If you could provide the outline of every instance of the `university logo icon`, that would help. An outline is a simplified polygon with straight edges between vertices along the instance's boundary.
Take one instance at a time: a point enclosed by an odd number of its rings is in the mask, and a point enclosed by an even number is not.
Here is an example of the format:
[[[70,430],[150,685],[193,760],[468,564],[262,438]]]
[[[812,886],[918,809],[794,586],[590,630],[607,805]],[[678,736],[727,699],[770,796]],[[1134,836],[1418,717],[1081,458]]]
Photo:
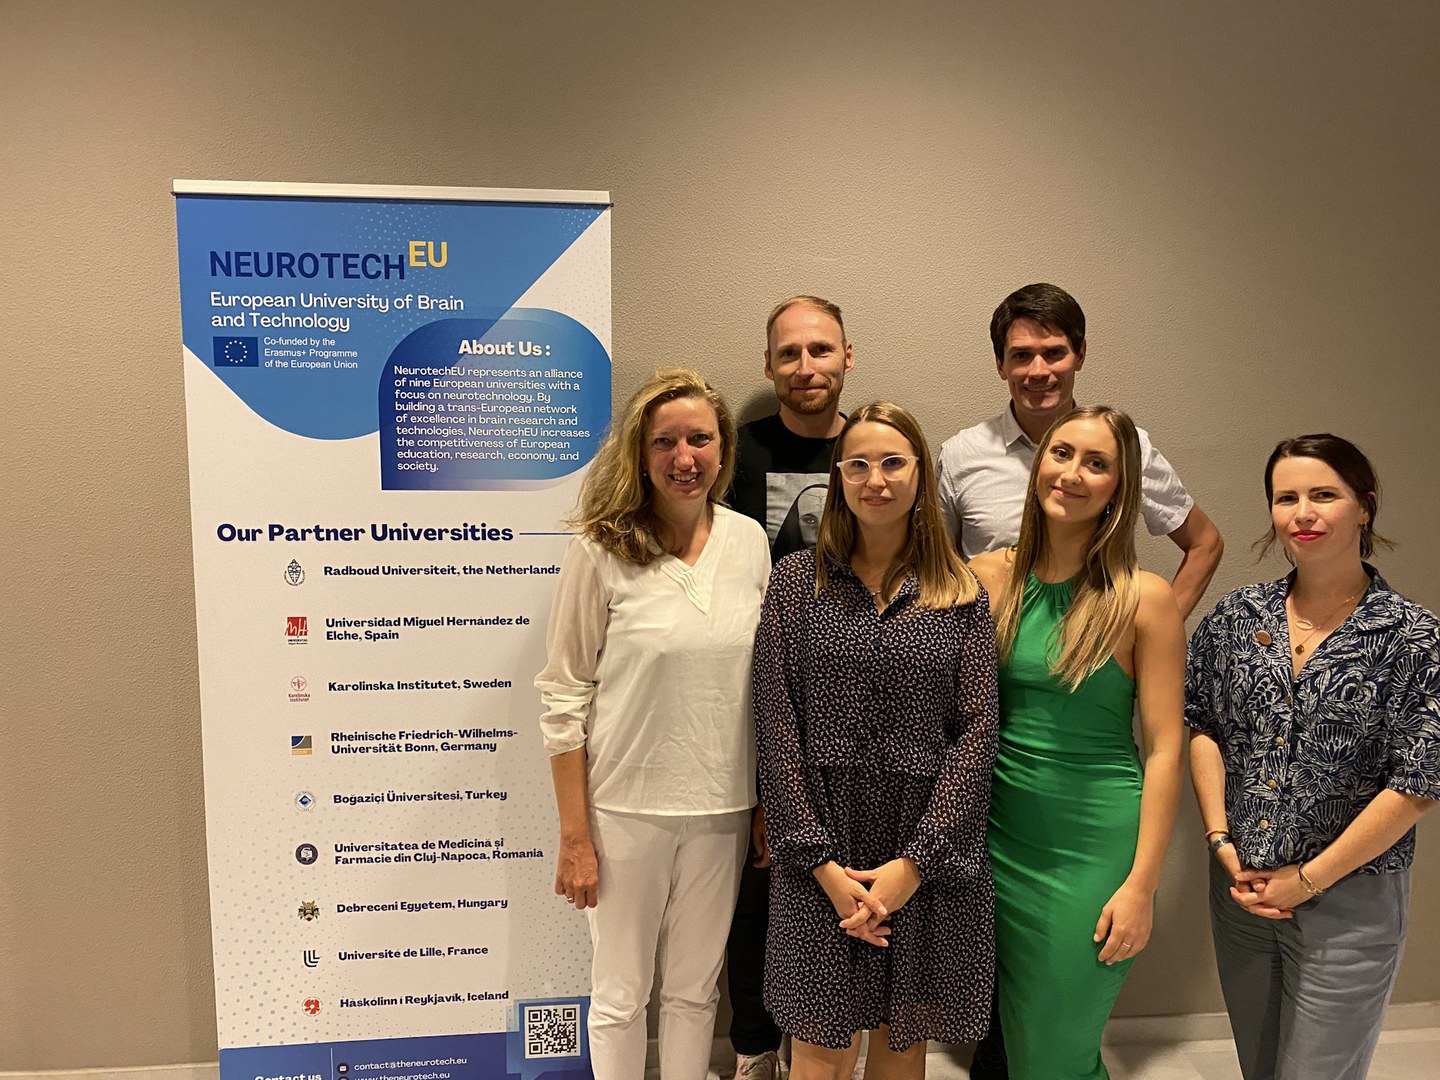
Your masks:
[[[308,617],[303,615],[297,616],[287,616],[285,636],[288,645],[304,645],[308,643]]]
[[[285,569],[284,576],[287,583],[292,586],[299,586],[305,581],[305,573],[300,563],[296,560],[292,559]]]
[[[291,735],[290,741],[292,756],[311,756],[313,752],[313,742],[311,734]]]
[[[305,967],[310,968],[314,968],[318,967],[319,961],[319,955],[317,950],[305,950],[302,954],[302,960]]]
[[[316,901],[311,900],[309,901],[302,901],[298,910],[300,918],[307,922],[317,920],[320,910]]]

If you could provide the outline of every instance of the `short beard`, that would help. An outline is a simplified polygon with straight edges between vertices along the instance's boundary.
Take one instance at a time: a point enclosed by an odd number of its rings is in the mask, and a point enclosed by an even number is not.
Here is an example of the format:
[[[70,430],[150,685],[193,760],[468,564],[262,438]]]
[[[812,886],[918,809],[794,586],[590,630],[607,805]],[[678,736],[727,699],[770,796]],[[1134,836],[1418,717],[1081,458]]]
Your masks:
[[[785,403],[790,410],[798,415],[818,415],[834,407],[839,392],[832,390],[819,399],[803,399],[796,401],[793,395],[789,396]]]

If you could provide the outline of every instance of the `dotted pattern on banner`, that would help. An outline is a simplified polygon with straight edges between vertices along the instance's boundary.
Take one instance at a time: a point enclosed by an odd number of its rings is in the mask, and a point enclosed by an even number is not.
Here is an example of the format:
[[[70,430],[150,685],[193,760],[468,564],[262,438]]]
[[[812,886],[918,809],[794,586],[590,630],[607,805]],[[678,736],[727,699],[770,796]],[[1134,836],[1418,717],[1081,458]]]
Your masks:
[[[586,326],[608,347],[610,339],[610,220],[608,212],[585,228],[593,208],[563,207],[557,210],[558,218],[581,235],[521,298],[516,307],[542,307],[568,314]],[[436,224],[436,208],[450,214],[453,205],[421,201],[401,203],[356,201],[353,227],[340,231],[353,250],[408,252],[409,241],[444,230]],[[450,295],[438,277],[428,289],[423,278],[367,281],[366,290],[391,297],[427,290],[437,295]],[[395,328],[397,342],[416,327],[451,315],[422,309],[392,310],[386,316],[386,324]],[[604,241],[597,253],[596,240]],[[587,267],[580,273],[577,264]]]
[[[322,623],[317,606],[338,605],[338,594],[316,593],[319,577],[310,582],[309,703],[293,706],[284,696],[294,663],[287,652],[273,683],[275,695],[254,690],[254,656],[212,660],[207,698],[207,743],[252,746],[257,739],[284,761],[272,769],[267,756],[207,757],[207,806],[211,867],[218,1024],[221,1046],[269,1045],[506,1029],[514,1019],[513,1001],[585,994],[591,949],[585,919],[552,893],[557,825],[547,763],[536,725],[540,703],[528,680],[542,660],[545,603],[509,602],[501,583],[485,581],[486,602],[526,610],[534,622],[522,631],[463,642],[483,661],[481,674],[513,679],[511,690],[470,692],[431,718],[422,695],[407,701],[387,694],[327,695],[324,680],[348,669],[367,676],[376,652],[337,653],[314,636]],[[609,213],[598,218],[516,304],[570,313],[608,346],[610,333]],[[395,760],[411,755],[331,755],[329,732],[460,726],[514,730],[494,752],[425,753],[421,770]],[[336,865],[335,844],[501,837],[509,850],[541,849],[539,858],[426,864],[408,863]],[[366,208],[352,241],[359,247],[397,248],[427,227],[389,205]],[[459,791],[503,789],[507,798],[335,805],[334,794],[397,791]],[[337,904],[507,898],[508,908],[339,914]],[[283,590],[283,603],[268,612],[234,613],[258,618],[256,641],[296,609],[293,595]],[[363,1001],[456,996],[459,1002],[341,1007],[341,998]],[[391,675],[414,674],[409,642],[377,667]],[[313,732],[313,756],[294,759],[287,750],[291,733]],[[339,953],[388,952],[400,957],[340,961]],[[471,1001],[468,994],[510,990],[510,1001]],[[314,844],[319,857],[308,865],[295,858],[300,844]],[[314,794],[316,808],[301,812],[294,803],[301,789]],[[449,948],[489,948],[489,956],[449,956]],[[428,313],[406,313],[406,331],[434,317]],[[319,911],[313,921],[300,918],[300,907],[313,900]],[[450,672],[422,664],[423,674],[465,674],[463,662]],[[314,570],[323,560],[299,555]]]
[[[612,306],[610,266],[611,216],[608,211],[598,218],[544,274],[517,300],[516,307],[549,309],[567,314],[588,328],[607,349],[611,348]]]
[[[213,876],[221,1045],[253,1045],[366,1038],[393,1026],[396,1034],[440,1034],[464,1030],[504,1030],[509,1006],[505,1001],[471,1001],[468,993],[510,991],[510,1001],[583,993],[590,952],[585,919],[552,894],[556,832],[547,764],[534,723],[538,707],[528,687],[509,693],[505,706],[475,719],[476,726],[513,730],[494,755],[469,752],[426,754],[424,770],[407,769],[401,781],[389,755],[331,755],[329,731],[316,727],[315,753],[304,781],[320,802],[314,811],[298,813],[285,771],[262,782],[268,794],[228,813],[225,866]],[[336,864],[336,844],[498,839],[511,851],[542,850],[541,857],[441,863]],[[507,908],[338,913],[336,904],[453,901],[507,899]],[[461,800],[335,805],[333,795],[458,790]],[[340,952],[406,953],[410,956],[340,960]],[[308,866],[295,857],[299,845],[316,846],[320,858]],[[340,999],[396,1001],[401,1003],[342,1008]],[[466,790],[504,791],[505,799],[463,797]],[[448,955],[448,949],[489,948],[489,956]],[[312,900],[319,910],[314,920],[302,919],[299,908]],[[341,725],[346,730],[386,730],[386,724]],[[437,999],[428,1004],[404,1004],[405,996]],[[303,1006],[312,998],[321,1004],[313,1016]]]

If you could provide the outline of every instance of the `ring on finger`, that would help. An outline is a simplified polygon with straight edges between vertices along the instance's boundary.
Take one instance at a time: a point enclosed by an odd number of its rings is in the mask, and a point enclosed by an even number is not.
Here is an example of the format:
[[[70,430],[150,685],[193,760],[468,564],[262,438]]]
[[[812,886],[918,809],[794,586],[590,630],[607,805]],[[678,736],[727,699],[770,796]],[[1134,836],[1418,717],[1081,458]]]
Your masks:
[[[1121,941],[1121,946],[1126,949],[1133,948],[1130,942]]]

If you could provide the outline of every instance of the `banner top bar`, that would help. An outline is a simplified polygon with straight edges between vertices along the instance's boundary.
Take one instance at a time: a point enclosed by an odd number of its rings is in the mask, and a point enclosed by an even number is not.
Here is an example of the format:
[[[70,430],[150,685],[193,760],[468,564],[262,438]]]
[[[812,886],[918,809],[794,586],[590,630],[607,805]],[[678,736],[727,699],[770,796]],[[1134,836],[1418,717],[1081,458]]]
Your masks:
[[[266,181],[219,181],[174,179],[171,186],[173,195],[211,195],[273,197],[318,197],[372,199],[576,204],[581,205],[612,205],[609,191],[428,186],[270,182]]]

